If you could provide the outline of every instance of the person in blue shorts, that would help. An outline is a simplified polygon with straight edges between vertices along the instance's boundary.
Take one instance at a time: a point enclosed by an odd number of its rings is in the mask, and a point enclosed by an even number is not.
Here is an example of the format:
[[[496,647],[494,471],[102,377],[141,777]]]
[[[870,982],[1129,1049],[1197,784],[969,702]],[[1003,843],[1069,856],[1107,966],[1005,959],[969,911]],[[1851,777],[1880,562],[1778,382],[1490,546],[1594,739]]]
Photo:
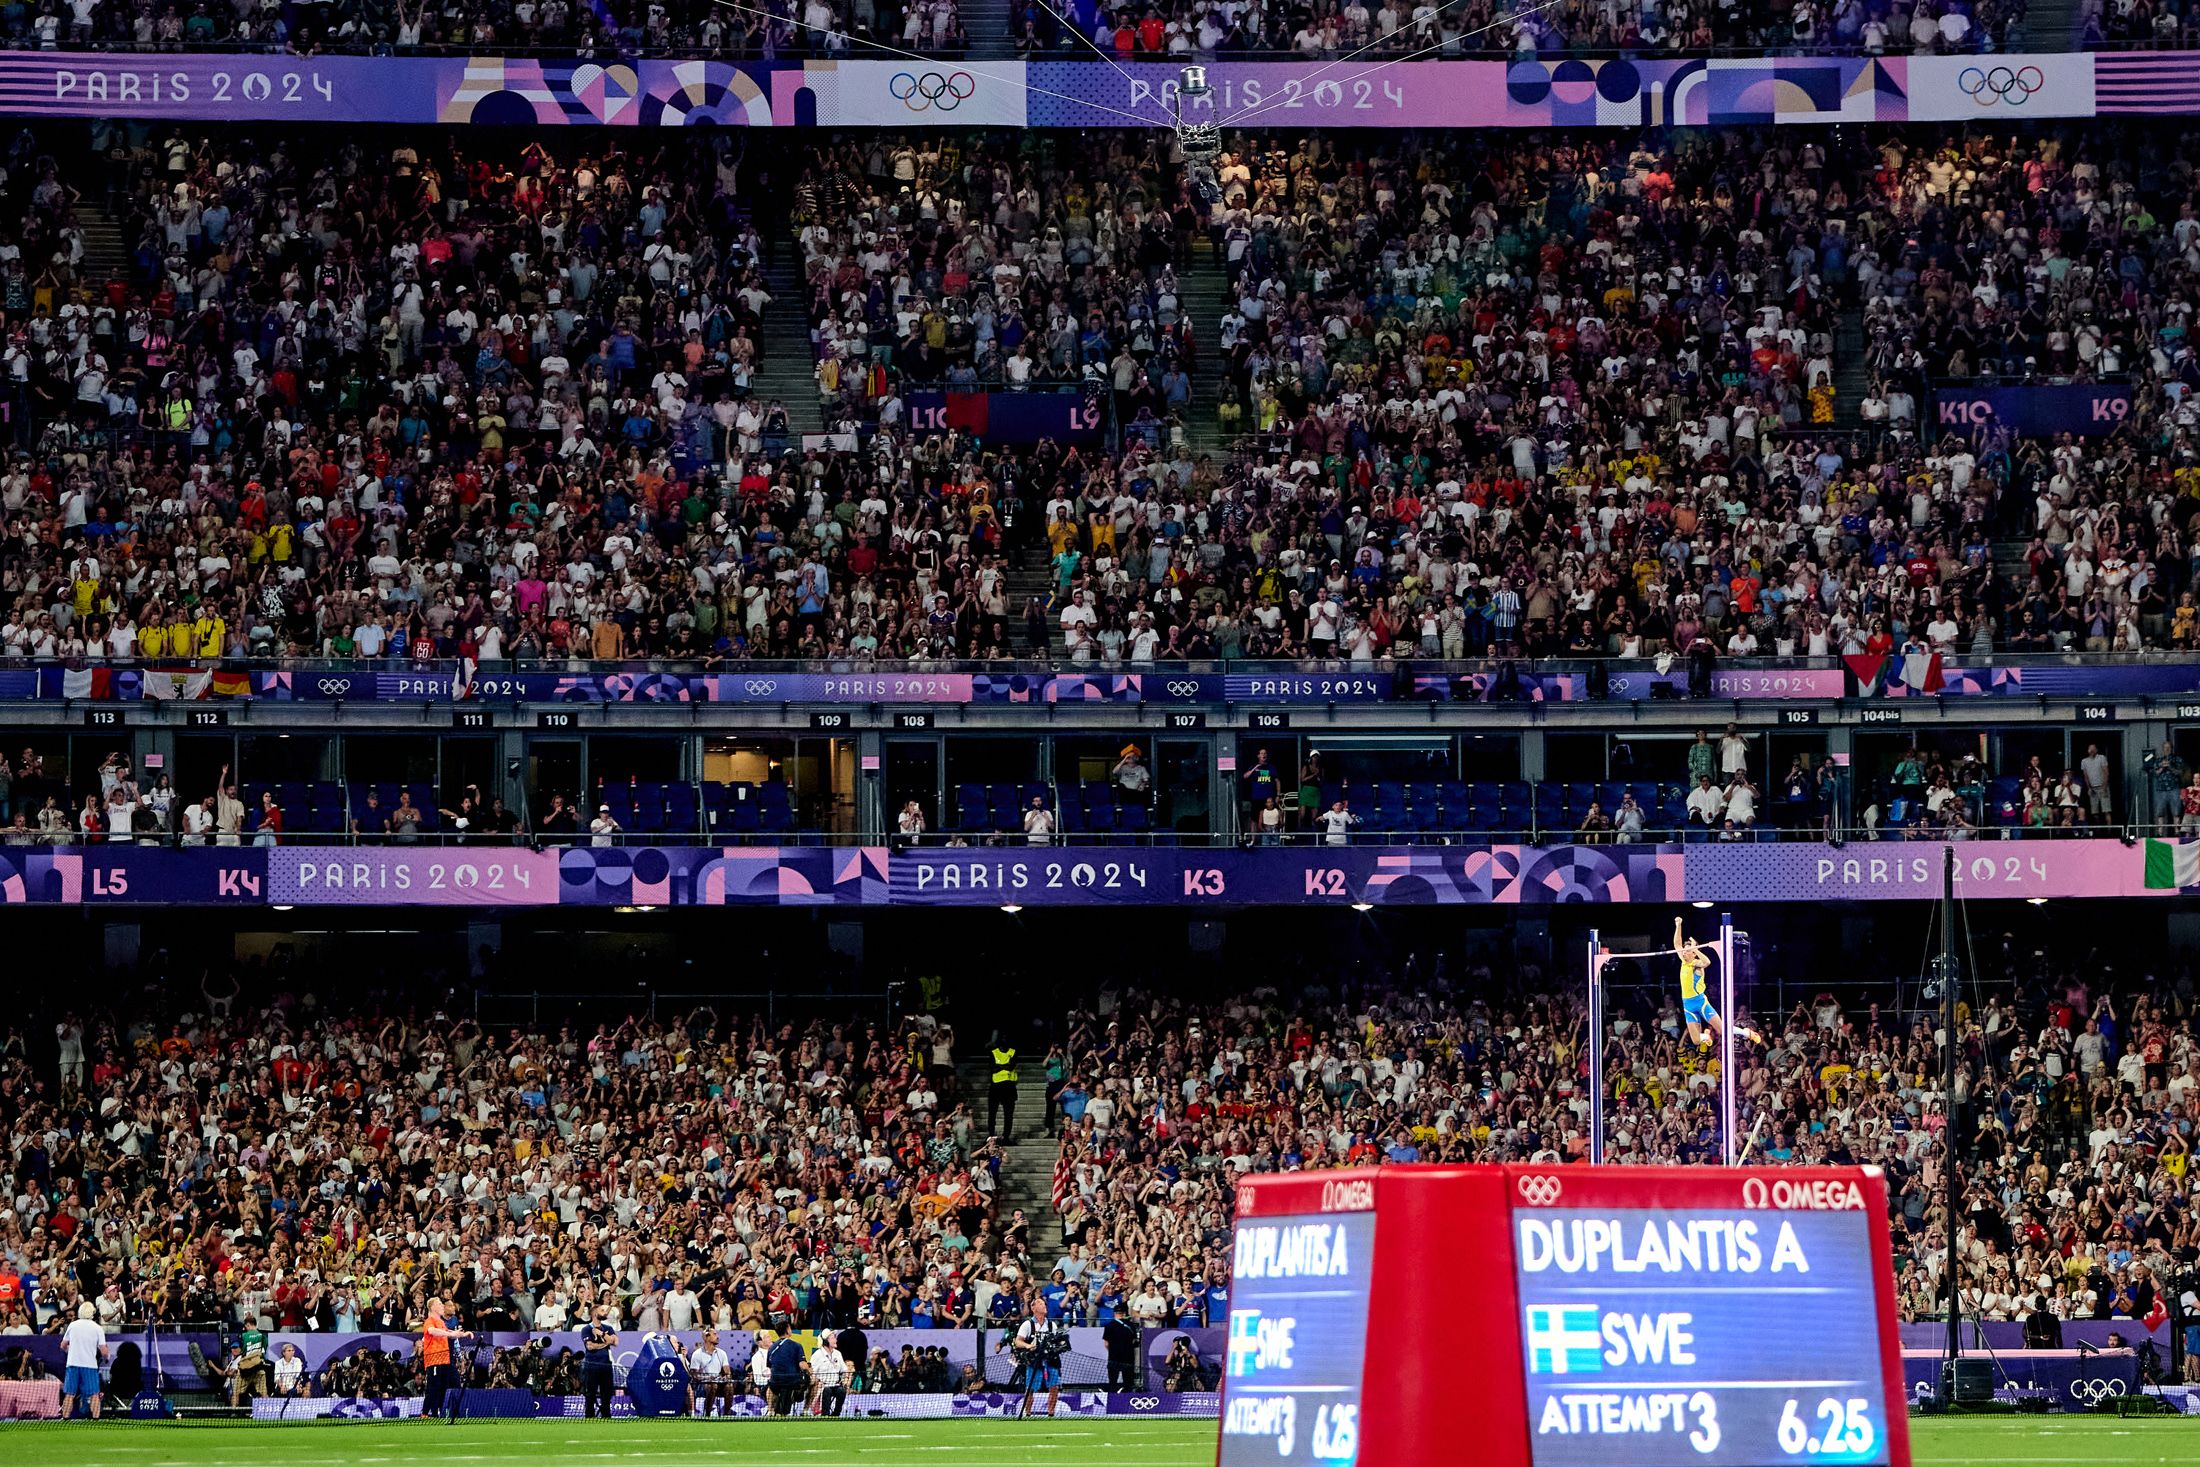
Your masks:
[[[1033,1402],[1037,1391],[1044,1390],[1047,1394],[1046,1414],[1050,1419],[1056,1414],[1061,1382],[1061,1362],[1068,1349],[1068,1332],[1053,1322],[1045,1299],[1035,1298],[1030,1315],[1019,1326],[1014,1337],[1013,1352],[1023,1366],[1024,1390],[1019,1416],[1027,1418],[1034,1415]]]
[[[1681,987],[1685,1019],[1691,1039],[1701,1048],[1709,1048],[1721,1032],[1723,1020],[1709,1000],[1705,976],[1710,962],[1710,954],[1685,933],[1683,919],[1675,917],[1674,943],[1681,965]],[[1764,1043],[1762,1035],[1745,1025],[1736,1024],[1733,1032],[1758,1044]]]
[[[61,1411],[63,1419],[71,1419],[78,1401],[86,1403],[91,1417],[96,1420],[101,1414],[102,1390],[101,1369],[106,1352],[105,1333],[94,1317],[94,1306],[87,1301],[79,1306],[77,1317],[64,1331],[65,1365]]]

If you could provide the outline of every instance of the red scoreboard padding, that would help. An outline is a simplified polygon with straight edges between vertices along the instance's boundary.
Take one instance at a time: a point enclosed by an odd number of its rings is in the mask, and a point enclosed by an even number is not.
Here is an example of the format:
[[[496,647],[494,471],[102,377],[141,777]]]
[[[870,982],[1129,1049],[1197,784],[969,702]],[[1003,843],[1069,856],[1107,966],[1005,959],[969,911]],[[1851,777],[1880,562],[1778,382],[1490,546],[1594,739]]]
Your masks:
[[[1218,1462],[1221,1467],[1266,1467],[1274,1462],[1389,1467],[1473,1460],[1477,1467],[1783,1467],[1792,1464],[1910,1467],[1906,1407],[1895,1311],[1884,1177],[1874,1168],[1624,1168],[1483,1166],[1387,1168],[1252,1176],[1239,1182]]]

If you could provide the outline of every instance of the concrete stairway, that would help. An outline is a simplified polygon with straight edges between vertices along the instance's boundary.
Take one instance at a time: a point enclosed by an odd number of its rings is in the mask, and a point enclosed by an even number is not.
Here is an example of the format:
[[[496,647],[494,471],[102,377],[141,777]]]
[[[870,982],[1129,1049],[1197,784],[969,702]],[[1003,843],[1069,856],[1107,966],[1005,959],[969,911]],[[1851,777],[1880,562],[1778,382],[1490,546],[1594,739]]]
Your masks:
[[[130,272],[132,249],[119,224],[101,203],[87,196],[78,200],[75,206],[76,218],[84,240],[83,272],[86,282],[98,285],[114,279],[127,279]]]
[[[2098,9],[2098,0],[2030,0],[2024,18],[2011,30],[2008,49],[2015,52],[2043,52],[2055,53],[2076,51],[2089,7]]]
[[[823,426],[807,323],[805,292],[801,275],[799,252],[791,241],[781,240],[766,270],[767,288],[773,297],[764,314],[762,358],[752,378],[752,393],[762,401],[777,399],[786,406],[793,433],[818,432]]]
[[[958,8],[968,41],[967,56],[974,60],[1013,59],[1016,54],[1010,30],[1010,8],[1008,0],[958,0]]]
[[[1222,258],[1210,240],[1202,238],[1194,242],[1190,262],[1180,281],[1183,308],[1195,326],[1195,338],[1200,348],[1198,366],[1192,381],[1192,395],[1187,424],[1187,439],[1195,453],[1214,453],[1226,447],[1216,414],[1226,389],[1226,363],[1219,341],[1219,324],[1234,298]]]
[[[1840,312],[1834,334],[1835,422],[1841,428],[1853,428],[1861,425],[1860,406],[1870,387],[1871,375],[1865,360],[1867,341],[1860,306],[1846,305]]]
[[[1016,1138],[1007,1146],[1007,1157],[997,1182],[996,1211],[1003,1223],[1020,1207],[1031,1226],[1031,1257],[1034,1268],[1044,1272],[1062,1252],[1060,1220],[1051,1203],[1052,1180],[1059,1144],[1044,1128],[1044,1081],[1036,1056],[1024,1055],[1019,1060],[1019,1085]],[[984,1126],[990,1082],[990,1062],[982,1045],[957,1060],[956,1073],[960,1096]]]

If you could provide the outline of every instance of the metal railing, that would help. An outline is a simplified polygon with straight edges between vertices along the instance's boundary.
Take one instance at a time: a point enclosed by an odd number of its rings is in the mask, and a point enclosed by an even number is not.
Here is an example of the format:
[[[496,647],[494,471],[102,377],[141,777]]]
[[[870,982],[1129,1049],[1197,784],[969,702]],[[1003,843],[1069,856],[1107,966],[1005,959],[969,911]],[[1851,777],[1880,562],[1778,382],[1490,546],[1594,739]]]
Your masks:
[[[1581,674],[1600,668],[1615,674],[1657,672],[1660,659],[1583,656],[1492,655],[1459,659],[1399,657],[1368,662],[1341,658],[1172,660],[1145,662],[1078,662],[1057,658],[870,659],[855,657],[811,659],[596,659],[574,656],[474,661],[313,657],[135,658],[44,660],[0,657],[0,670],[156,669],[236,672],[377,673],[425,678],[466,675],[474,684],[508,671],[685,675],[728,674],[848,674],[1123,675],[1365,676],[1369,675],[1464,676],[1514,670],[1522,675]],[[1943,672],[1989,667],[2000,669],[2147,666],[2200,668],[2200,651],[2146,649],[2033,653],[1943,654]],[[1827,672],[1847,669],[1847,656],[1737,657],[1719,655],[1716,672]],[[1676,654],[1664,671],[1667,676],[1685,675],[1686,659]]]
[[[2031,826],[1974,822],[1958,834],[1930,820],[1898,824],[1828,823],[1816,815],[1793,815],[1772,804],[1752,823],[1731,829],[1693,823],[1647,822],[1639,835],[1623,836],[1611,829],[1586,829],[1572,819],[1489,827],[1422,823],[1380,824],[1364,819],[1342,839],[1301,824],[1274,834],[1245,830],[1054,831],[1041,841],[1017,831],[929,831],[920,836],[848,831],[797,830],[735,833],[723,830],[621,831],[609,837],[548,835],[536,832],[471,836],[440,832],[407,838],[383,834],[286,831],[268,842],[249,832],[235,837],[196,838],[169,831],[135,833],[127,837],[74,833],[18,839],[0,832],[0,848],[136,846],[208,851],[277,846],[289,848],[461,851],[524,850],[553,853],[570,848],[884,847],[894,852],[1037,847],[1075,848],[1236,849],[1394,846],[1571,845],[1758,843],[1872,843],[1943,840],[2004,841],[2118,839],[2128,844],[2149,836],[2175,836],[2179,827],[2167,822]]]

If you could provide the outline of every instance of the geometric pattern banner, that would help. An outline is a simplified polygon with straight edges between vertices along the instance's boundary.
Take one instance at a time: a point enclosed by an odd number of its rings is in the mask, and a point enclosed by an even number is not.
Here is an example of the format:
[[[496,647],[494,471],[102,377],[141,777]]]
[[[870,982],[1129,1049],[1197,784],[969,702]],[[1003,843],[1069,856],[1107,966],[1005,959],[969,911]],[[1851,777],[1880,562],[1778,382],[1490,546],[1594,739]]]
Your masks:
[[[896,851],[884,846],[573,846],[535,851],[522,846],[37,847],[0,849],[0,905],[104,906],[171,905],[511,908],[554,907],[828,906],[845,909],[949,906],[1398,907],[1934,900],[1940,895],[1943,842],[1712,842],[1684,844],[1521,845],[1505,844],[1298,846],[1248,849],[1126,845],[930,847]],[[1956,843],[1958,894],[1982,899],[2145,898],[2200,893],[2200,841],[2081,838]]]
[[[1178,65],[1092,61],[762,61],[329,55],[301,57],[261,53],[77,53],[0,51],[0,112],[22,115],[238,121],[629,127],[1173,127]],[[1991,126],[2107,114],[2200,112],[2200,57],[2188,52],[1924,57],[1810,56],[1682,58],[1564,57],[1410,62],[1220,61],[1207,66],[1211,97],[1187,116],[1223,125],[1303,128],[1756,126],[1918,121],[1979,121]]]

